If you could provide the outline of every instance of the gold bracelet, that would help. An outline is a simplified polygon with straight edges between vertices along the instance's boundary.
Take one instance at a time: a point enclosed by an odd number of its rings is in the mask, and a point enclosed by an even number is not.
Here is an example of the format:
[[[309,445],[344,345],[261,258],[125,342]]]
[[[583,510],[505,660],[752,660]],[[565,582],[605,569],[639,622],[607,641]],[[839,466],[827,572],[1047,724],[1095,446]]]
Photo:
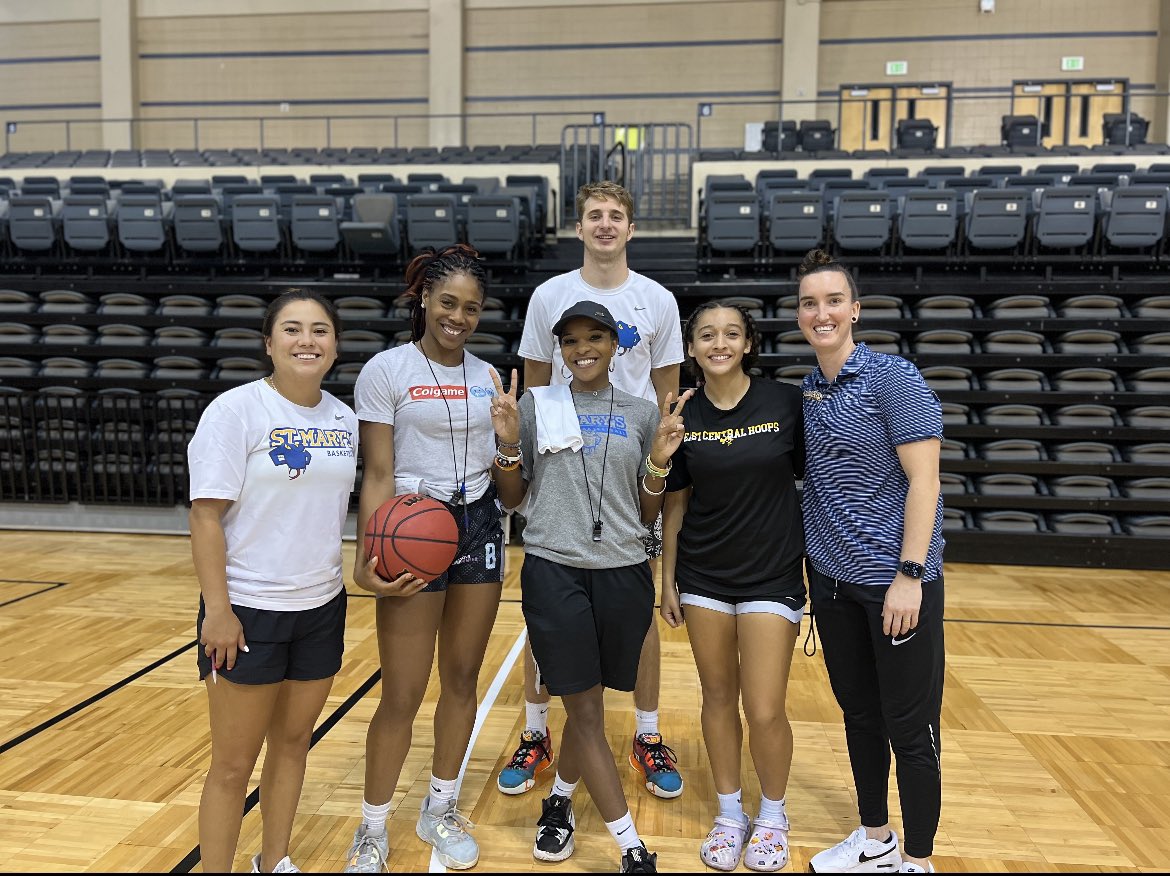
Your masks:
[[[648,454],[645,461],[646,470],[650,476],[661,478],[666,478],[669,474],[672,467],[673,461],[669,459],[665,468],[660,468],[653,463],[649,454]]]

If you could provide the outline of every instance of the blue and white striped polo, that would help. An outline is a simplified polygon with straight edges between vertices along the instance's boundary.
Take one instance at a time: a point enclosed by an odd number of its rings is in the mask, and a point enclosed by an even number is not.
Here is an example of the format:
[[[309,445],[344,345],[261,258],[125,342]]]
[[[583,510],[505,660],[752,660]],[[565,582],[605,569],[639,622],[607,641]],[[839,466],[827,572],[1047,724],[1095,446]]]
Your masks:
[[[829,382],[818,366],[802,381],[806,458],[802,503],[806,550],[814,567],[825,575],[858,584],[881,585],[891,584],[900,563],[905,504],[909,483],[896,451],[898,445],[942,436],[941,404],[914,365],[901,357],[871,351],[864,343],[859,342],[836,378]],[[942,498],[940,493],[923,581],[934,580],[942,575]]]

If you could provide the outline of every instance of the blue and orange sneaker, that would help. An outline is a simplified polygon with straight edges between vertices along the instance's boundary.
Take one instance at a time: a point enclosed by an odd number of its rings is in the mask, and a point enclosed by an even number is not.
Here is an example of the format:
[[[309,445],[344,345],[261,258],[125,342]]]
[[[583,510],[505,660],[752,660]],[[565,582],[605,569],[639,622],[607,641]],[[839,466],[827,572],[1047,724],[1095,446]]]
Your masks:
[[[663,743],[661,734],[639,734],[635,736],[629,760],[632,767],[643,773],[646,789],[655,796],[668,799],[678,797],[683,792],[683,781],[676,767],[677,757],[674,751]]]
[[[547,728],[543,735],[538,731],[526,730],[522,732],[520,743],[509,764],[501,770],[497,782],[497,786],[500,792],[510,795],[524,794],[534,786],[539,775],[552,765],[554,757],[551,736]]]

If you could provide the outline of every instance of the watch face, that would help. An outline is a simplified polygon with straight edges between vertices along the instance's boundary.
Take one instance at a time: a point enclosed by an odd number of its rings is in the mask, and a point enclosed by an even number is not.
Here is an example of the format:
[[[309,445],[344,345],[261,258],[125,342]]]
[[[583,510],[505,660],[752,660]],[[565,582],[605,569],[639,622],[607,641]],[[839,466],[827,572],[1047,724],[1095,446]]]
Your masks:
[[[905,575],[912,578],[919,579],[924,575],[925,569],[923,565],[915,563],[911,561],[904,561],[900,567],[900,572]]]

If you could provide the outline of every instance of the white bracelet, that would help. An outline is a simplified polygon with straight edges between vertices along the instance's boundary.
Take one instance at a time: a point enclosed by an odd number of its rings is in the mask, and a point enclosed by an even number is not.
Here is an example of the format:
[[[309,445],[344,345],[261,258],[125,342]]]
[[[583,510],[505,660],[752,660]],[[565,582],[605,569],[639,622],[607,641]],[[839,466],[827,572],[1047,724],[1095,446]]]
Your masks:
[[[666,484],[664,483],[663,487],[658,491],[653,491],[648,488],[646,482],[646,476],[645,474],[641,480],[641,489],[647,494],[653,496],[661,496],[666,490]]]

